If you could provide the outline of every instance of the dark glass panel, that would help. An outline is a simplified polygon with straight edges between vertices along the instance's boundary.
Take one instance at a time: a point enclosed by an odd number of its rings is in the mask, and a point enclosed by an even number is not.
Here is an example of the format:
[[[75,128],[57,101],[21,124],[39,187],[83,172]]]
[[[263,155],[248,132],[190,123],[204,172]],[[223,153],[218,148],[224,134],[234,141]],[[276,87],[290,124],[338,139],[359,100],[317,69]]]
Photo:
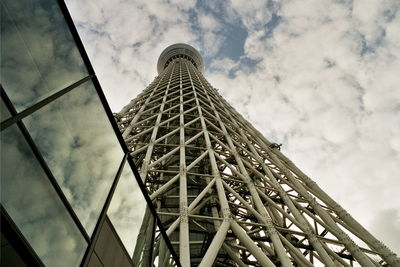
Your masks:
[[[17,127],[15,125],[8,128],[1,133],[1,202],[15,223],[37,254],[47,266],[78,266],[88,245],[71,218],[45,174],[27,143]]]
[[[92,265],[97,262],[101,260],[102,265],[97,265],[98,266],[112,267],[116,266],[121,267],[136,267],[136,265],[132,264],[131,256],[127,252],[124,247],[124,246],[108,218],[106,218],[103,223],[98,236],[95,246],[91,261],[95,260]],[[98,258],[98,260],[92,258],[94,253]]]
[[[126,162],[108,211],[108,216],[129,254],[133,255],[139,234],[140,228],[146,213],[145,221],[149,221],[152,216],[150,212],[146,210],[147,203],[140,188],[139,187],[128,163]]]
[[[14,247],[7,239],[3,234],[3,231],[1,234],[1,249],[0,266],[12,266],[25,267],[27,266],[23,258],[20,254],[17,248]]]
[[[123,153],[120,145],[92,82],[90,80],[24,119],[27,128],[48,165],[77,215],[89,234],[92,233],[120,164],[123,157]]]
[[[19,112],[43,99],[57,91],[87,76],[87,71],[67,25],[56,1],[40,0],[31,1],[27,0],[2,0],[1,5],[1,83],[18,112]]]

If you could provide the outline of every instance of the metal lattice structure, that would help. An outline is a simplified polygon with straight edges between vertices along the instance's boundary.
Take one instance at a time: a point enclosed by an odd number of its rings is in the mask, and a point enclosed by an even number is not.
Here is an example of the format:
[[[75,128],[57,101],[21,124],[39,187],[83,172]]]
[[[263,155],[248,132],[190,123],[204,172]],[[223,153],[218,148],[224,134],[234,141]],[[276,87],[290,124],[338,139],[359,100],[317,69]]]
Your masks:
[[[167,48],[160,56],[158,64],[159,76],[136,98],[115,115],[120,129],[143,179],[169,237],[179,255],[182,266],[364,266],[400,266],[400,259],[372,235],[280,152],[279,145],[270,142],[226,102],[202,75],[204,67],[200,54],[192,47],[182,44],[177,44]],[[155,246],[155,255],[159,255],[158,266],[164,266],[161,246]],[[145,217],[142,227],[142,233],[146,232],[148,222]]]

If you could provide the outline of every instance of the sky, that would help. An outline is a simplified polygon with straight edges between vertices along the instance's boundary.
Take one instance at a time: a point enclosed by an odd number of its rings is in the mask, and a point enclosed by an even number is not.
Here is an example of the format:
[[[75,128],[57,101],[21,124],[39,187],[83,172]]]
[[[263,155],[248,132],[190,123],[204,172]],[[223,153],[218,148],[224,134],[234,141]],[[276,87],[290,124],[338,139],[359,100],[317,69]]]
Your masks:
[[[158,56],[169,45],[180,42],[189,44],[198,49],[205,62],[205,76],[227,101],[271,141],[283,144],[281,151],[371,232],[399,255],[400,251],[400,180],[398,172],[400,158],[400,0],[358,0],[247,1],[173,0],[169,1],[83,0],[67,0],[66,2],[104,92],[113,111],[117,112],[148,85],[157,75],[156,67]]]

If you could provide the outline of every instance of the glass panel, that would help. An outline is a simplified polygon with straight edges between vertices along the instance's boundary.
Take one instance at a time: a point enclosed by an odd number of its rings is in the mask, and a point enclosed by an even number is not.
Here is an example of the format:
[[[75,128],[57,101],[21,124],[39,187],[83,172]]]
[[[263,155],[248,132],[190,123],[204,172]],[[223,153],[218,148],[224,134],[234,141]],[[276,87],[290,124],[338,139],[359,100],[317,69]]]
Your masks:
[[[8,109],[3,100],[2,98],[0,104],[1,108],[0,111],[1,111],[0,115],[1,121],[3,121],[11,117],[11,115]]]
[[[171,253],[157,227],[154,227],[154,218],[140,189],[128,163],[125,165],[115,192],[108,211],[108,216],[128,252],[132,257],[133,262],[139,267],[148,267],[152,261],[155,266],[177,266],[173,258]],[[154,244],[151,243],[152,237],[155,231]],[[152,255],[150,255],[151,248],[153,251]]]
[[[150,212],[146,210],[147,203],[139,187],[128,163],[126,162],[118,184],[108,211],[108,216],[130,256],[133,255],[136,244],[139,239],[139,231],[143,221],[148,222],[152,216]]]
[[[62,203],[31,150],[16,125],[8,128],[1,133],[1,202],[19,229],[44,263],[48,266],[77,266],[79,265],[87,246],[86,242]]]
[[[26,126],[35,142],[74,210],[90,235],[92,232],[123,157],[122,149],[91,81],[90,80],[24,119]]]
[[[45,98],[57,91],[87,76],[87,71],[67,25],[56,1],[40,0],[33,1],[27,0],[2,0],[1,5],[1,82],[10,99],[18,112]]]

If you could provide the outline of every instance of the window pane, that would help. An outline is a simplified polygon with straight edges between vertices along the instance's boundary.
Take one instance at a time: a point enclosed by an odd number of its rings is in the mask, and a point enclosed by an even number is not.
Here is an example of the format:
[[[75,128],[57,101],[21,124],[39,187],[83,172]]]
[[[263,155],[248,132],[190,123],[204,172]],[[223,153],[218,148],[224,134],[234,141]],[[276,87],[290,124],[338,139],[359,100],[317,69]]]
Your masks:
[[[71,218],[26,142],[16,125],[14,125],[5,130],[1,134],[1,146],[2,150],[1,157],[1,202],[19,229],[44,263],[48,266],[78,266],[88,245]]]
[[[147,214],[146,221],[150,220],[152,216],[150,212],[146,212],[146,208],[147,204],[141,190],[138,185],[130,167],[128,163],[126,162],[118,184],[108,211],[108,216],[130,256],[133,255],[139,232],[141,226],[146,213]]]
[[[35,142],[74,210],[90,235],[93,230],[119,166],[123,156],[122,149],[91,81],[90,80],[29,116],[24,121]]]
[[[25,0],[3,0],[1,4],[1,82],[10,99],[18,112],[45,98],[57,91],[87,76],[87,71],[67,25],[56,1],[40,0],[33,1]]]
[[[3,121],[11,117],[11,115],[2,98],[0,104],[1,108],[0,111],[1,111],[0,115],[1,121]]]

